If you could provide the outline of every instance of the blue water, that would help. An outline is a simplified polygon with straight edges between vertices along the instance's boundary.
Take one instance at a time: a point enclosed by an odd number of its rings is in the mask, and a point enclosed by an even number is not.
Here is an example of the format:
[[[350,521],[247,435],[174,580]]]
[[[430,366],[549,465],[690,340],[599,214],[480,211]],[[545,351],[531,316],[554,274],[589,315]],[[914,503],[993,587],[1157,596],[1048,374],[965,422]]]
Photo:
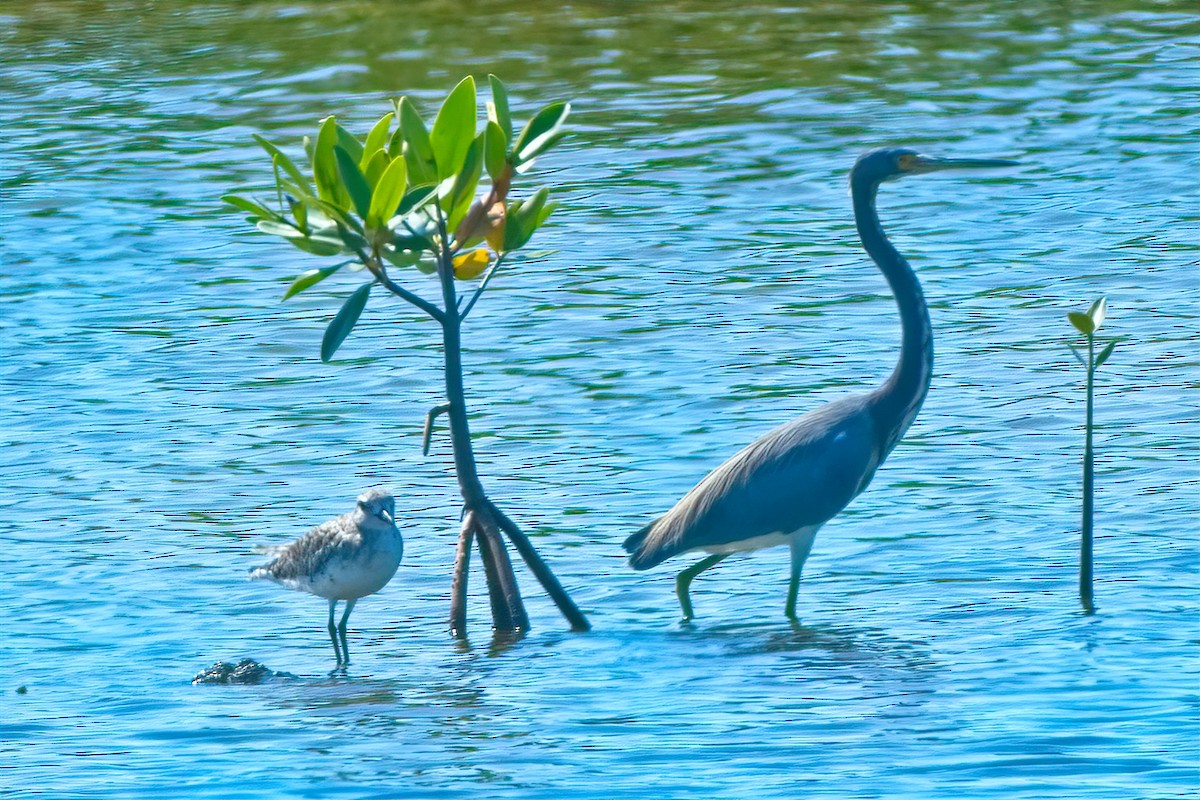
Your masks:
[[[292,4],[48,2],[0,7],[0,544],[0,797],[827,797],[1194,798],[1200,785],[1197,408],[1197,62],[1194,7],[1171,3],[885,4],[515,4]],[[502,74],[521,117],[555,96],[574,98],[573,134],[534,173],[564,201],[525,259],[495,282],[467,325],[467,378],[481,472],[492,496],[523,525],[595,626],[571,635],[529,575],[520,572],[535,629],[519,642],[491,641],[481,575],[473,576],[469,643],[445,634],[458,506],[446,434],[421,458],[420,423],[441,394],[437,330],[408,307],[376,298],[332,365],[316,357],[323,327],[358,279],[347,275],[281,305],[288,281],[319,262],[251,230],[215,198],[268,183],[269,166],[249,136],[261,130],[292,148],[330,111],[362,128],[405,90],[428,105],[466,72]],[[935,329],[936,373],[923,413],[865,494],[821,532],[805,571],[798,627],[782,618],[788,558],[782,549],[729,560],[694,584],[697,624],[680,628],[672,578],[686,557],[647,574],[627,570],[619,542],[748,441],[823,400],[876,384],[891,368],[899,336],[893,302],[854,238],[845,174],[861,150],[901,142],[941,154],[1020,158],[1015,172],[916,178],[884,187],[880,214],[923,280]],[[354,611],[350,674],[334,680],[321,600],[243,579],[255,544],[280,543],[345,510],[365,485],[394,486],[407,552],[394,582]],[[1111,305],[1102,336],[1121,339],[1097,384],[1096,616],[1081,615],[1075,593],[1084,388],[1065,314],[1104,294]],[[213,662],[251,656],[301,678],[258,686],[192,687],[191,675]],[[412,272],[405,284],[432,297],[433,283]]]

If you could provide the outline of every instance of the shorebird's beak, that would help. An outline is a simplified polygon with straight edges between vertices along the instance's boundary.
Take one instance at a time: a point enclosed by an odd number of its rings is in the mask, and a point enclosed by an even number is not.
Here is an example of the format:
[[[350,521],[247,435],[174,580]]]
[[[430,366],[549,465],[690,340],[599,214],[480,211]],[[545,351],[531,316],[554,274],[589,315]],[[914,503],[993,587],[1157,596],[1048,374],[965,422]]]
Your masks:
[[[391,513],[385,508],[380,508],[378,514],[379,517],[389,524],[394,524],[394,519]]]
[[[953,169],[980,169],[1019,166],[1019,162],[1006,159],[943,158],[923,155],[917,155],[913,159],[910,171],[914,173],[925,173]]]

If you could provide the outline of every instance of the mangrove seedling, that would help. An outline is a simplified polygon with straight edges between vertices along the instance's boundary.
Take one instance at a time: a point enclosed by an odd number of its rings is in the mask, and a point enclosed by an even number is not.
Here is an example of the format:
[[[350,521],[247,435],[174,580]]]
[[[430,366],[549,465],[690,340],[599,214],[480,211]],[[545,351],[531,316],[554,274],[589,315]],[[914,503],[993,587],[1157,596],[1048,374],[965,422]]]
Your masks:
[[[544,187],[519,200],[511,197],[514,181],[560,139],[570,105],[563,101],[544,106],[515,136],[506,89],[499,79],[489,74],[490,96],[483,128],[477,131],[476,81],[468,75],[448,94],[429,128],[410,98],[402,97],[360,138],[329,116],[322,121],[314,138],[304,138],[308,170],[303,169],[273,142],[254,136],[271,159],[274,173],[273,197],[265,200],[227,194],[222,200],[249,215],[248,221],[263,232],[279,236],[303,251],[337,261],[299,275],[284,293],[285,301],[339,272],[365,269],[366,279],[349,296],[327,326],[320,347],[321,359],[329,362],[356,324],[376,286],[420,309],[440,325],[444,349],[445,402],[431,409],[425,421],[424,448],[427,452],[436,417],[447,415],[458,483],[464,503],[451,590],[450,628],[457,635],[465,634],[467,573],[471,547],[477,541],[485,574],[494,626],[497,631],[527,630],[529,622],[504,542],[505,534],[574,629],[586,630],[590,625],[518,526],[486,496],[477,470],[468,423],[462,360],[462,326],[487,286],[555,210]],[[401,273],[411,282],[430,275],[440,292],[440,304],[401,284]],[[473,290],[459,294],[459,284],[474,280]],[[487,175],[486,191],[479,191],[482,176]]]
[[[1080,602],[1087,614],[1095,613],[1093,593],[1093,490],[1094,486],[1093,441],[1094,376],[1097,369],[1105,363],[1112,354],[1116,341],[1109,341],[1097,354],[1095,350],[1095,334],[1104,322],[1106,311],[1106,298],[1100,298],[1091,304],[1087,312],[1070,312],[1067,316],[1074,328],[1086,337],[1086,357],[1073,345],[1068,345],[1076,359],[1086,370],[1086,396],[1085,439],[1083,461],[1083,484],[1079,584]]]

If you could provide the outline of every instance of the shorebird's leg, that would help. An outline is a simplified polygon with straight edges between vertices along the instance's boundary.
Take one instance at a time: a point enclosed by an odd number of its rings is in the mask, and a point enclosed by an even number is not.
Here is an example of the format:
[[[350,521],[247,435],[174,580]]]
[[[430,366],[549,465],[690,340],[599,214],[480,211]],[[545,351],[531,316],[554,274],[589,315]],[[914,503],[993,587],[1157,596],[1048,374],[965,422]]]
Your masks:
[[[802,569],[814,542],[816,531],[809,533],[797,533],[790,542],[791,558],[791,573],[785,613],[790,620],[796,620],[797,616],[795,611]]]
[[[689,621],[695,618],[689,594],[689,588],[693,579],[702,572],[712,567],[730,555],[726,553],[718,553],[707,557],[696,564],[679,572],[676,583],[676,590],[683,613],[683,621]]]
[[[340,635],[343,658],[342,665],[344,666],[349,664],[349,656],[346,630],[348,618],[357,601],[353,599],[347,600],[341,620],[338,626],[338,631]]]
[[[335,625],[335,608],[338,601],[330,599],[329,604],[329,610],[328,629],[333,646],[335,651],[336,663],[339,668],[342,664],[342,655],[339,646],[337,636],[337,629]]]

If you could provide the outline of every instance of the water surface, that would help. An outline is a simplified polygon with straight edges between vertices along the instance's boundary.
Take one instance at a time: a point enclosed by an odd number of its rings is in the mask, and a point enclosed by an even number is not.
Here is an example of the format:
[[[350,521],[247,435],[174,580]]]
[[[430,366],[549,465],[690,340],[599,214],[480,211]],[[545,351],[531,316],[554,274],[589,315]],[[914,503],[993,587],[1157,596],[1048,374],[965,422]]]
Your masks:
[[[4,6],[0,27],[0,469],[4,574],[0,585],[0,792],[3,796],[352,797],[1188,797],[1198,790],[1197,622],[1197,81],[1194,8],[1174,3],[818,3],[799,7],[752,3],[377,3],[46,3]],[[270,180],[252,131],[292,146],[328,112],[365,127],[402,91],[429,105],[467,71],[505,77],[520,117],[556,96],[575,99],[574,133],[537,171],[565,202],[534,246],[551,252],[497,280],[468,325],[467,370],[481,468],[490,491],[526,528],[596,626],[573,636],[523,572],[535,630],[520,642],[492,642],[476,576],[469,644],[444,634],[457,514],[448,439],[420,458],[420,422],[439,397],[440,357],[433,325],[398,303],[374,302],[333,365],[318,361],[319,337],[354,276],[279,304],[288,280],[320,262],[251,231],[215,199]],[[881,381],[894,361],[899,329],[886,285],[857,247],[845,173],[864,148],[902,142],[941,154],[1019,158],[1025,166],[1008,174],[937,176],[886,185],[879,200],[886,226],[921,275],[932,309],[938,364],[926,408],[867,492],[822,531],[806,570],[798,627],[782,619],[788,558],[782,549],[729,560],[694,584],[698,624],[680,628],[670,569],[629,572],[618,543],[746,442],[821,401]],[[355,610],[351,674],[333,680],[321,600],[244,581],[254,543],[279,543],[346,509],[364,485],[395,486],[408,552],[394,583]],[[1111,305],[1105,334],[1123,338],[1098,381],[1097,616],[1081,616],[1075,598],[1082,376],[1066,349],[1066,314],[1105,294]],[[257,687],[191,687],[190,676],[213,661],[250,656],[302,679]],[[414,272],[406,283],[431,295],[432,285]]]

